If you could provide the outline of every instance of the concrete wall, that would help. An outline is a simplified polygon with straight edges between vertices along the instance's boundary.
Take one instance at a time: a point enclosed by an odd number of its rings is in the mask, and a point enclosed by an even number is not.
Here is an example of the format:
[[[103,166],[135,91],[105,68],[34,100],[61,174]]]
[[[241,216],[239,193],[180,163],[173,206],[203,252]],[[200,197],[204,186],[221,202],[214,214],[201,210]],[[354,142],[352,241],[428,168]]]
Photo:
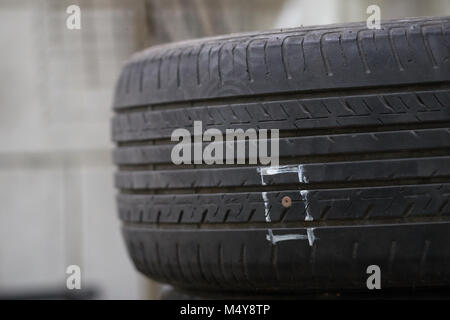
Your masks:
[[[83,286],[97,288],[100,298],[145,298],[145,279],[136,273],[127,256],[122,240],[114,202],[113,173],[109,123],[111,115],[112,91],[122,63],[133,52],[143,47],[146,34],[145,6],[143,1],[1,1],[0,6],[0,104],[0,292],[19,294],[28,290],[65,288],[65,269],[70,263],[81,266]],[[82,8],[82,30],[68,30],[65,23],[67,6],[76,3]]]

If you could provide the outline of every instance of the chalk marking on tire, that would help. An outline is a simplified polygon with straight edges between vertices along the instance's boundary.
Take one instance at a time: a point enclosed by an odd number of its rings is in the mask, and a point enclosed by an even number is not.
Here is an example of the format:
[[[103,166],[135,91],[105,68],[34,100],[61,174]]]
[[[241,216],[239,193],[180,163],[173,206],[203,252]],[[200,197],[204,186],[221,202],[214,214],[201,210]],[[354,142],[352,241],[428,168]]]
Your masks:
[[[297,234],[288,234],[284,235],[272,235],[272,239],[271,240],[269,235],[266,235],[266,239],[272,243],[273,244],[277,244],[275,243],[284,241],[293,240],[304,240],[308,239],[308,236],[307,235]]]
[[[308,196],[310,191],[306,190],[301,190],[300,193],[301,197],[305,204],[305,210],[306,212],[305,221],[313,221],[313,217],[310,213],[309,202]],[[314,229],[316,228],[307,228],[306,231],[307,231],[307,235],[308,241],[311,247],[313,245],[315,240],[317,239],[314,234]],[[299,169],[302,168],[301,164],[300,166],[299,164]],[[300,169],[299,171],[299,177],[300,175]],[[304,179],[304,178],[305,177],[301,178]]]
[[[269,205],[267,196],[267,192],[262,192],[262,197],[264,202],[265,212],[265,221],[269,223],[271,222]],[[273,229],[268,229],[268,233],[266,237],[270,242],[274,243],[278,242],[274,239],[274,236],[272,230]],[[263,180],[263,176],[261,176],[262,178]],[[264,183],[263,184],[264,186]]]
[[[303,165],[299,164],[300,165],[273,166],[256,168],[261,177],[261,182],[263,186],[265,185],[264,176],[269,175],[274,175],[288,173],[297,173],[298,177],[300,183],[306,183],[308,180],[304,172]],[[278,242],[292,240],[308,240],[309,245],[313,246],[315,240],[319,239],[314,234],[314,228],[306,228],[306,235],[298,234],[274,235],[272,229],[269,228],[266,237],[266,239],[274,245]],[[313,221],[313,217],[310,213],[308,195],[308,190],[301,190],[300,195],[305,204],[305,213],[306,211],[305,221]],[[271,222],[270,214],[269,201],[267,196],[267,192],[262,192],[262,198],[264,202],[265,214],[265,221],[269,223]]]

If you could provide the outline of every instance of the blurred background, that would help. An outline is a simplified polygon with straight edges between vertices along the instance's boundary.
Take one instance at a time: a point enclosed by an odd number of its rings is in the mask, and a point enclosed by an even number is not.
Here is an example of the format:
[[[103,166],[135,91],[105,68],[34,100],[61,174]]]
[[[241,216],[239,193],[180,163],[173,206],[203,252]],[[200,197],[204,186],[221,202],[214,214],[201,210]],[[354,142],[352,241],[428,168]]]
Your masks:
[[[73,264],[81,266],[82,288],[77,294],[87,298],[112,299],[146,299],[159,298],[160,286],[138,274],[129,260],[122,240],[116,211],[109,123],[114,85],[123,62],[134,52],[158,43],[236,32],[367,20],[366,7],[371,4],[380,5],[382,19],[422,16],[450,16],[450,0],[386,0],[382,1],[336,0],[173,0],[0,0],[0,297],[72,297],[66,288],[66,267]],[[81,30],[70,30],[66,28],[67,7],[73,3],[81,7]]]

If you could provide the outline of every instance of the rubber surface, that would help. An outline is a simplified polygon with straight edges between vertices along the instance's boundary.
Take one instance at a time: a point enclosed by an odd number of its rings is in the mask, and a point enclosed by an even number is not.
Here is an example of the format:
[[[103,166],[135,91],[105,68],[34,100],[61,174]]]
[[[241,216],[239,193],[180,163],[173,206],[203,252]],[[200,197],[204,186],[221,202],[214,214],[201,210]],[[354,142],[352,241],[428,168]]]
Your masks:
[[[129,253],[139,271],[155,279],[189,290],[282,293],[366,288],[366,267],[375,263],[381,267],[383,289],[450,285],[449,246],[450,210],[450,17],[382,22],[381,30],[367,30],[365,24],[349,24],[225,36],[154,47],[134,55],[124,68],[117,84],[112,123],[112,136],[117,145],[113,156],[118,168],[115,178],[118,208]],[[280,168],[271,171],[250,163],[227,165],[173,165],[170,156],[174,143],[169,140],[174,129],[184,128],[193,133],[193,122],[203,121],[203,129],[279,129]],[[287,196],[292,204],[286,208],[281,202]]]
[[[367,277],[366,268],[370,265],[379,265],[383,273],[382,287],[426,286],[441,286],[449,281],[450,255],[449,223],[427,224],[367,226],[326,227],[315,230],[317,240],[312,247],[306,241],[286,241],[273,246],[265,238],[267,230],[263,229],[211,230],[154,230],[136,227],[125,227],[124,233],[128,241],[128,247],[138,270],[160,281],[169,282],[175,286],[203,290],[250,291],[268,292],[272,291],[327,290],[365,287]],[[306,233],[306,229],[296,228],[273,229],[280,234]],[[404,235],[416,235],[408,237]]]

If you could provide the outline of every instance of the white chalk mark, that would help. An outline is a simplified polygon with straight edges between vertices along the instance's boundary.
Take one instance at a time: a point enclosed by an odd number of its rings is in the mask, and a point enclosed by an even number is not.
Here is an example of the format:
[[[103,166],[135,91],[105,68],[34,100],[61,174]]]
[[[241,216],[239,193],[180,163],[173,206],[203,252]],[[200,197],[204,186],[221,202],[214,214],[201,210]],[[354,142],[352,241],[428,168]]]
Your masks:
[[[298,178],[300,183],[308,183],[308,178],[306,176],[304,168],[302,164],[299,164],[298,167]]]
[[[266,239],[274,244],[278,243],[277,242],[293,240],[304,240],[308,239],[308,236],[299,234],[288,234],[284,235],[273,235],[271,239],[269,235],[266,235]]]
[[[313,221],[313,217],[310,213],[309,196],[309,191],[307,190],[301,190],[300,193],[301,197],[304,202],[305,210],[306,214],[305,217],[305,221]],[[307,228],[307,233],[308,241],[311,247],[315,243],[313,242],[319,238],[315,238],[314,232],[314,228]],[[299,169],[300,167],[302,165],[299,165]]]
[[[319,239],[320,238],[316,238],[314,234],[314,229],[316,228],[307,228],[307,235],[308,241],[310,246],[313,246],[315,240]]]
[[[313,221],[313,218],[311,214],[310,213],[308,197],[308,190],[301,190],[300,193],[302,200],[304,201],[305,211],[306,212],[305,221]]]
[[[270,213],[269,203],[267,195],[267,192],[262,192],[262,197],[264,202],[265,212],[265,221],[269,223],[271,222]],[[270,242],[274,243],[273,240],[274,236],[272,230],[273,229],[268,229],[268,233],[266,237]],[[263,176],[260,177],[262,177],[262,181],[264,182],[263,180]]]
[[[265,185],[264,176],[269,175],[274,175],[288,173],[297,173],[299,182],[304,183],[308,182],[303,165],[299,164],[300,165],[292,165],[278,166],[264,167],[256,168],[261,177],[261,182],[263,186]],[[314,234],[314,228],[306,228],[306,235],[298,234],[278,235],[274,235],[272,229],[269,229],[265,238],[273,244],[283,241],[294,240],[308,240],[309,245],[313,246],[315,240],[319,239]],[[308,190],[301,190],[300,193],[301,198],[304,202],[306,215],[305,216],[305,221],[313,221],[313,217],[310,213],[310,210],[308,196]],[[269,223],[271,222],[269,203],[267,192],[262,192],[262,197],[264,202],[265,212],[265,221]]]
[[[277,166],[265,167],[261,167],[257,169],[261,176],[269,175],[273,175],[285,173],[297,173],[298,171],[298,166],[296,165],[286,165],[284,166]]]
[[[264,202],[265,210],[265,218],[266,222],[271,222],[270,215],[269,202],[268,204],[267,192],[262,192],[262,197]]]

